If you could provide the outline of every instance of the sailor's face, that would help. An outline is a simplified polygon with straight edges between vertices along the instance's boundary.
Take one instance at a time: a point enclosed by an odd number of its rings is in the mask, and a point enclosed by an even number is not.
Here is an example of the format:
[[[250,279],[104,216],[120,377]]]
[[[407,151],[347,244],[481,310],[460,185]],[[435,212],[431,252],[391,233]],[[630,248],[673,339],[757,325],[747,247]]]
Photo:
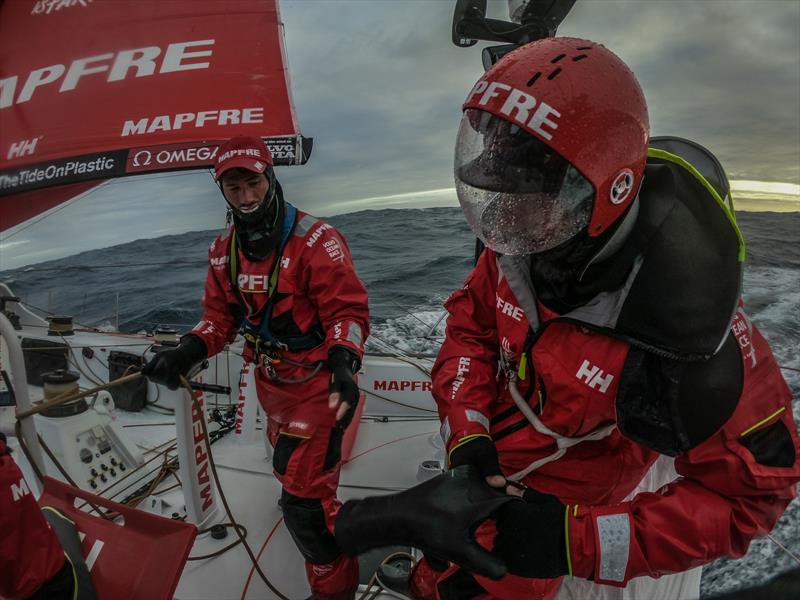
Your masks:
[[[243,214],[255,211],[266,196],[269,185],[266,175],[257,173],[243,169],[231,169],[222,176],[222,191],[226,199],[233,208]]]

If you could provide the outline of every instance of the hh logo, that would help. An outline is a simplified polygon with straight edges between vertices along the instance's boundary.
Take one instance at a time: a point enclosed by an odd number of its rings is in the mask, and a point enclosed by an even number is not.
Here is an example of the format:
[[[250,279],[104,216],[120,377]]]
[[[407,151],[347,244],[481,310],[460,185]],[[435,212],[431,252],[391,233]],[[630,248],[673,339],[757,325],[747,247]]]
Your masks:
[[[576,374],[576,378],[587,384],[591,388],[598,390],[605,393],[615,377],[611,374],[607,374],[597,366],[593,366],[588,360],[584,360]]]

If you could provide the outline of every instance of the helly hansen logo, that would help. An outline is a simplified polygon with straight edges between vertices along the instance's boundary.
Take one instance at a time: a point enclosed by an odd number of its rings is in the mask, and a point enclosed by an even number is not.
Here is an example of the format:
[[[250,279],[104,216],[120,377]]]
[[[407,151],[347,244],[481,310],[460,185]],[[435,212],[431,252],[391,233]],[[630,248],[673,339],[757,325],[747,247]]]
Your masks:
[[[18,141],[11,144],[7,153],[6,158],[9,160],[20,157],[34,155],[38,141],[42,139],[43,135],[35,138]]]
[[[523,310],[519,307],[502,299],[499,295],[496,295],[496,308],[503,314],[510,317],[519,323],[524,315]]]
[[[576,378],[587,384],[590,388],[597,389],[603,393],[607,391],[614,378],[613,374],[607,374],[597,366],[593,366],[588,360],[584,360],[576,374]]]

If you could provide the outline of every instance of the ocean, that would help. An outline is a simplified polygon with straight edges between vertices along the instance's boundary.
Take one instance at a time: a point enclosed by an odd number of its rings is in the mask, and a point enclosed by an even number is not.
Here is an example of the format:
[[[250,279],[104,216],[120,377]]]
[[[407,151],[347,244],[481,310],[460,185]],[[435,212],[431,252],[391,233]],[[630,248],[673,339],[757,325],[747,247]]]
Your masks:
[[[188,331],[201,315],[200,301],[207,266],[206,251],[216,231],[202,231],[132,242],[0,273],[0,279],[30,305],[52,313],[72,315],[79,324],[123,331],[150,331],[159,325]],[[474,240],[459,208],[433,208],[361,211],[326,219],[345,234],[359,273],[369,290],[373,329],[370,347],[378,351],[392,348],[415,354],[434,354],[444,331],[441,306],[444,299],[462,284],[472,265]],[[737,217],[748,247],[744,284],[745,308],[770,342],[796,399],[800,394],[800,213],[740,213]],[[771,537],[753,541],[747,555],[739,561],[721,559],[704,569],[702,591],[704,597],[758,583],[798,565],[778,544],[800,557],[800,502],[796,500],[782,517]],[[800,423],[800,400],[795,401],[795,417]]]

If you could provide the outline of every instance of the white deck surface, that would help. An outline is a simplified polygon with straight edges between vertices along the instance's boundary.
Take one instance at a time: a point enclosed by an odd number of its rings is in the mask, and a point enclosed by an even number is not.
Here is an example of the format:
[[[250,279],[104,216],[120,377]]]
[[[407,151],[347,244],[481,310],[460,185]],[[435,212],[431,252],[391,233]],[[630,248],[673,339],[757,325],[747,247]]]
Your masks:
[[[263,445],[240,446],[232,439],[223,439],[213,447],[221,482],[236,520],[248,529],[248,542],[259,557],[259,564],[275,586],[288,598],[305,598],[309,595],[302,558],[283,524],[277,503],[280,495],[280,485],[271,473],[271,462],[266,459]],[[339,497],[343,500],[381,493],[389,489],[404,489],[417,483],[417,473],[420,462],[436,458],[437,449],[431,442],[431,437],[438,434],[436,422],[375,423],[366,421],[361,422],[352,460],[343,467]],[[244,598],[263,599],[275,598],[253,570],[245,551],[240,545],[219,557],[204,561],[187,563],[175,597],[187,600]],[[191,555],[200,555],[212,552],[233,541],[232,531],[226,540],[212,540],[209,535],[197,539]]]

